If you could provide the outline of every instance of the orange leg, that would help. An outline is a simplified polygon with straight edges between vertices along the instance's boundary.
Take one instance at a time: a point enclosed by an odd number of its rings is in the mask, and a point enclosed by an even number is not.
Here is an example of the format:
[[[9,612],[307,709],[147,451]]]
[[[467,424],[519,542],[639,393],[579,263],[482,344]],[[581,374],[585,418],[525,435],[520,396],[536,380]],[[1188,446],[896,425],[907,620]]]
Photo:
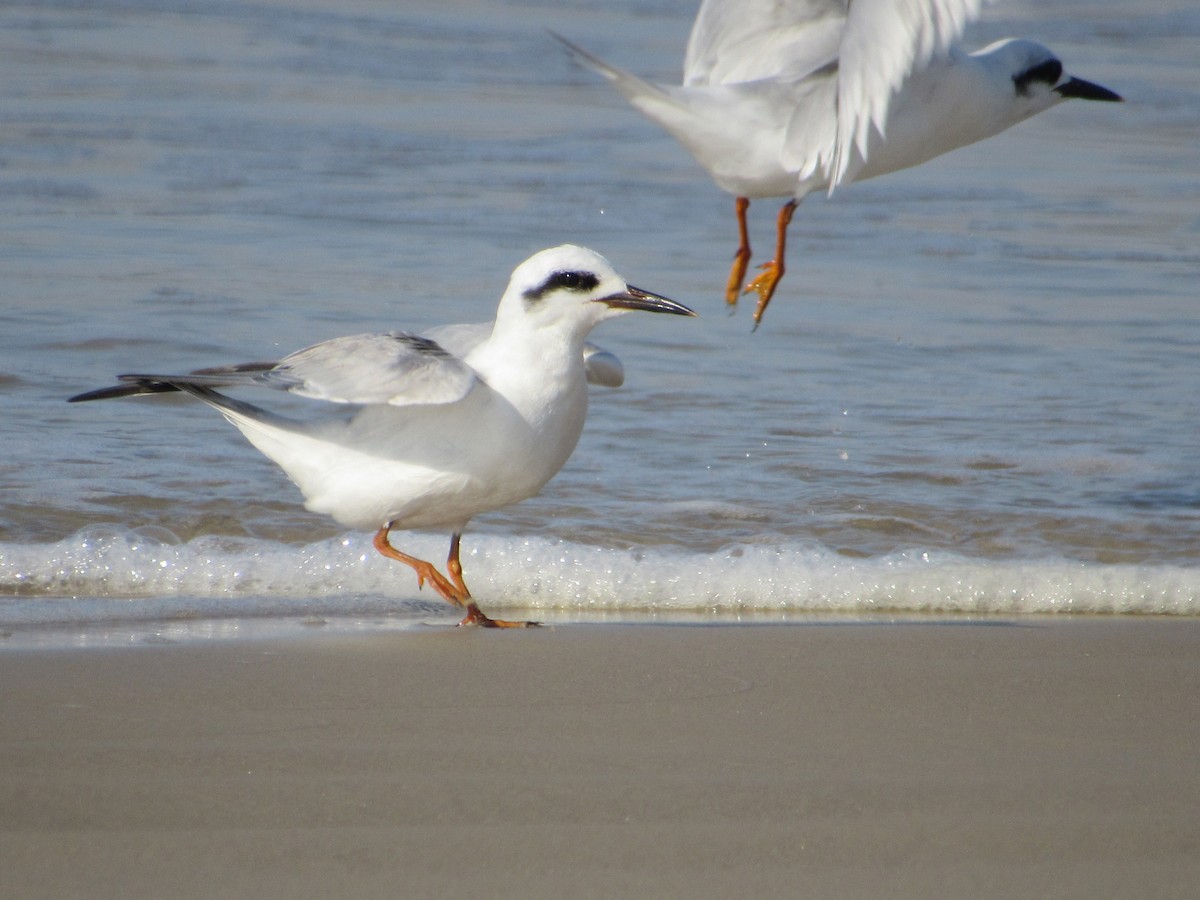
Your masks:
[[[460,558],[461,533],[453,533],[451,539],[450,549],[447,561],[447,570],[454,584],[464,597],[470,597],[470,593],[463,579]]]
[[[458,625],[477,625],[483,627],[494,627],[509,628],[538,626],[537,622],[512,622],[490,618],[480,610],[473,600],[462,576],[462,569],[459,557],[461,534],[457,533],[452,535],[447,567],[451,577],[447,579],[431,563],[403,553],[392,546],[388,538],[391,522],[377,531],[373,541],[374,546],[382,555],[410,566],[417,574],[419,589],[428,580],[442,598],[453,605],[465,608],[466,614]]]
[[[391,524],[389,523],[381,528],[375,535],[373,542],[374,546],[382,555],[410,566],[417,574],[419,589],[428,580],[443,599],[455,606],[464,607],[471,598],[464,584],[460,588],[450,583],[431,563],[403,553],[394,548],[388,540]]]
[[[777,240],[775,258],[761,266],[762,273],[746,286],[744,293],[756,292],[760,295],[753,318],[757,328],[774,293],[777,285],[785,271],[786,232],[798,203],[794,198],[783,206],[778,214],[777,225]]]
[[[478,625],[484,627],[514,628],[529,627],[536,627],[540,624],[536,622],[512,621],[493,619],[484,614],[473,601],[468,599],[466,606],[467,614],[459,625]],[[469,598],[470,594],[463,579],[460,558],[460,550],[461,534],[457,533],[452,535],[447,567],[451,579],[463,596]]]
[[[736,306],[742,290],[742,285],[751,255],[751,249],[749,241],[746,214],[751,201],[745,197],[737,197],[735,201],[735,213],[737,218],[739,234],[739,245],[735,254],[725,294],[726,303],[732,308]]]

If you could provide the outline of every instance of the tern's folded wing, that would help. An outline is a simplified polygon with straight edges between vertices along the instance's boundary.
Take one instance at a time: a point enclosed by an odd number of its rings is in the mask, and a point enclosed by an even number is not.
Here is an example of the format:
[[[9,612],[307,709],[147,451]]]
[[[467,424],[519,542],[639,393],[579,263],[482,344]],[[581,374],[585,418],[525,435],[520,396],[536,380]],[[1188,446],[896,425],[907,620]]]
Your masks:
[[[465,397],[477,382],[477,375],[465,362],[430,339],[403,332],[365,334],[336,338],[293,353],[268,370],[258,373],[255,380],[264,385],[288,391],[297,395],[336,403],[408,405],[453,403]]]
[[[427,338],[401,332],[366,334],[332,339],[292,354],[277,362],[258,362],[201,369],[185,374],[126,374],[118,377],[119,385],[79,394],[69,399],[73,402],[194,389],[204,392],[219,388],[268,387],[311,399],[342,404],[410,406],[453,403],[465,397],[479,381],[474,371],[464,361]]]

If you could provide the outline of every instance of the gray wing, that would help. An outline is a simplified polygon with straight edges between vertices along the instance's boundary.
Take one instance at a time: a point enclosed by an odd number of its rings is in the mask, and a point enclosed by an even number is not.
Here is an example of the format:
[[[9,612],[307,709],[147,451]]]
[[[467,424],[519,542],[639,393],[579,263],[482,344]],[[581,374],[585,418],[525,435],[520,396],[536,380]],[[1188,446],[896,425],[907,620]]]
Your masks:
[[[484,323],[456,324],[438,326],[424,331],[424,336],[440,345],[449,352],[463,359],[490,335],[493,329],[493,322]]]
[[[836,62],[842,33],[846,22],[848,0],[705,0],[698,13],[689,38],[684,67],[684,86],[744,83],[768,78],[790,80],[802,78],[811,72]]]
[[[181,375],[133,374],[118,376],[121,384],[71,397],[74,402],[193,388],[269,387],[303,397],[335,403],[409,405],[454,403],[466,396],[477,383],[477,376],[465,362],[428,338],[401,332],[366,334],[335,338],[294,353],[277,362],[260,362],[204,369]]]
[[[584,360],[586,377],[589,384],[613,388],[619,387],[623,384],[625,375],[623,364],[616,355],[586,341],[584,348]]]
[[[403,332],[364,334],[333,339],[291,354],[258,376],[262,384],[309,398],[341,403],[406,405],[451,403],[463,398],[477,382],[476,374],[464,361],[431,339]]]
[[[474,348],[491,334],[493,323],[458,324],[439,326],[425,331],[425,336],[435,341],[450,352],[464,359]],[[590,342],[585,342],[583,354],[587,380],[590,384],[613,388],[620,387],[624,381],[624,368],[619,358],[614,354]]]
[[[797,97],[796,115],[789,124],[783,163],[807,176],[820,166],[828,176],[831,189],[844,179],[855,157],[865,159],[872,129],[882,134],[892,99],[913,71],[946,52],[961,35],[967,23],[978,17],[983,0],[825,0],[705,0],[694,24],[685,61],[684,85],[729,84],[769,79],[792,83],[804,90]]]
[[[855,149],[865,160],[871,129],[883,133],[891,100],[914,70],[947,53],[953,43],[959,39],[968,23],[979,17],[983,0],[911,0],[902,4],[889,0],[856,0],[850,7],[840,50],[838,72],[838,130],[836,156],[832,167],[830,182],[834,186],[845,176]]]

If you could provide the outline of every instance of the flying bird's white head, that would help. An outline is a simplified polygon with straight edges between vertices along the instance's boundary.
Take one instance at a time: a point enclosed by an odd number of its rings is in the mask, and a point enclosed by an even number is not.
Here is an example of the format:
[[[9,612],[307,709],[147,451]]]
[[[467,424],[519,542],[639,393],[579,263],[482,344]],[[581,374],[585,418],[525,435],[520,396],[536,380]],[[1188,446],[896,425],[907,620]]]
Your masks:
[[[993,43],[972,55],[992,72],[995,82],[1006,91],[1010,91],[1011,115],[1014,123],[1041,112],[1065,100],[1074,98],[1110,102],[1123,100],[1119,95],[1099,85],[1069,75],[1056,55],[1046,47],[1034,41],[1010,38]]]

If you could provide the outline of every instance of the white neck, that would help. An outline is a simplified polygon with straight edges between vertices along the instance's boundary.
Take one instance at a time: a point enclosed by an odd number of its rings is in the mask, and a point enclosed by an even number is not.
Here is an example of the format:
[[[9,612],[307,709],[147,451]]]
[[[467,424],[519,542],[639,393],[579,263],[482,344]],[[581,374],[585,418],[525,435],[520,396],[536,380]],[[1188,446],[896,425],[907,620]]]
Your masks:
[[[587,408],[587,386],[583,358],[583,338],[564,340],[562,333],[544,329],[529,329],[526,323],[498,320],[492,335],[467,356],[466,360],[493,391],[505,398],[514,410],[528,425],[536,442],[535,451],[562,464],[574,449],[582,430]]]
[[[1011,79],[996,67],[994,58],[986,54],[970,55],[954,50],[946,60],[913,75],[891,104],[885,140],[873,138],[866,162],[853,180],[860,180],[914,166],[954,149],[975,143],[998,133],[1053,104],[1053,100],[1023,103],[1016,98]]]

